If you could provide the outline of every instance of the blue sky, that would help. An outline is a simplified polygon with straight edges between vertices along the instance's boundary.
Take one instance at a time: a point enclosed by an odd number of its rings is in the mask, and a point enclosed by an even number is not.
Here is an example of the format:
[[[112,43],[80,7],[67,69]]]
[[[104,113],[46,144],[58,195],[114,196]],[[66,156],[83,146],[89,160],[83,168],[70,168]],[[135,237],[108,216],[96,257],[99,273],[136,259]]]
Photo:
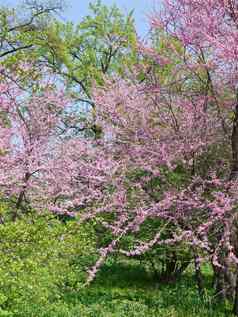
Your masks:
[[[152,11],[155,6],[156,2],[158,3],[160,1],[152,0],[102,0],[102,3],[109,5],[111,5],[114,3],[119,7],[125,12],[129,12],[131,9],[135,9],[134,14],[138,33],[140,36],[144,36],[148,29],[147,16],[145,15]],[[66,4],[67,4],[68,8],[62,15],[66,20],[71,20],[75,22],[79,21],[82,17],[88,14],[88,5],[91,0],[65,0]],[[0,5],[16,5],[20,1],[16,0],[0,0]]]

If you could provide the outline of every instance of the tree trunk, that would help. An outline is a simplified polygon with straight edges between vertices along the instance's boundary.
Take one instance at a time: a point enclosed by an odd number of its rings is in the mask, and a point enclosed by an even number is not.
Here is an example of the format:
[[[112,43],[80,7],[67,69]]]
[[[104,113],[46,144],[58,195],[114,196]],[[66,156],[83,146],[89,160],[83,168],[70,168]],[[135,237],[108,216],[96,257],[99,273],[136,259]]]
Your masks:
[[[195,273],[195,277],[198,289],[199,295],[202,298],[204,295],[204,290],[203,279],[201,269],[199,258],[196,252],[194,250],[194,261]]]
[[[232,156],[232,160],[230,178],[232,180],[237,180],[238,178],[238,89],[237,91],[237,97],[236,104],[234,112],[234,116],[232,134],[231,138]]]
[[[27,172],[25,175],[24,180],[25,185],[23,185],[23,187],[19,195],[17,200],[15,209],[12,216],[13,221],[17,221],[16,220],[18,216],[18,212],[22,205],[22,203],[24,199],[26,189],[27,185],[27,183],[31,175],[31,174]]]
[[[236,104],[234,114],[233,127],[231,139],[232,155],[232,163],[231,167],[230,180],[238,180],[238,90],[237,88],[236,95]],[[236,278],[234,290],[234,301],[233,312],[237,317],[238,315],[238,270],[236,273]]]
[[[215,286],[214,284],[215,289],[215,293],[216,299],[222,302],[225,300],[225,288],[224,273],[222,269],[214,267],[215,283],[214,282]]]
[[[237,316],[238,316],[238,268],[237,271],[236,276],[236,280],[235,295],[234,299],[233,314]]]

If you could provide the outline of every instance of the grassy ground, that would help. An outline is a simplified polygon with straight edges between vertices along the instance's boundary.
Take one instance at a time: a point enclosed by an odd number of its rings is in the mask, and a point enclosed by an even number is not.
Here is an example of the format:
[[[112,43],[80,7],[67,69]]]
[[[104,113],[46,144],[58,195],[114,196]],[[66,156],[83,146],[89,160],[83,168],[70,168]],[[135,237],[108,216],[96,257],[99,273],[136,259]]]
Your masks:
[[[29,312],[21,316],[44,317],[128,317],[212,317],[231,316],[229,305],[219,305],[211,302],[211,297],[209,293],[209,286],[211,279],[210,273],[205,271],[208,290],[204,300],[201,300],[198,296],[197,290],[194,284],[193,277],[190,273],[185,274],[179,283],[173,284],[161,285],[157,283],[137,264],[109,264],[103,268],[97,278],[90,287],[77,291],[67,291],[57,304],[51,304],[42,311],[32,307]]]

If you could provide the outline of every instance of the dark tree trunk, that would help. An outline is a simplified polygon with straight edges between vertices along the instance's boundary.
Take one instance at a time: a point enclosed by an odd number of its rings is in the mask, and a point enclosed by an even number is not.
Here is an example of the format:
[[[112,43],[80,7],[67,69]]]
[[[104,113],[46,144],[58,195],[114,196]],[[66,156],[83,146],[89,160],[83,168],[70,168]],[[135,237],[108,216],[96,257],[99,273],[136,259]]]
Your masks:
[[[238,272],[237,270],[236,276],[236,280],[235,295],[233,309],[233,314],[237,316],[238,316]]]
[[[195,279],[196,281],[199,294],[200,297],[203,297],[204,295],[204,286],[202,274],[201,269],[199,258],[196,252],[194,252],[194,259],[195,275]]]
[[[234,111],[234,116],[232,133],[231,138],[232,159],[230,178],[230,180],[238,180],[238,90],[237,88],[236,97],[236,105]],[[234,304],[234,311],[237,311],[238,314],[238,279],[237,272],[235,277],[233,273],[233,277],[231,282],[232,282],[230,286],[233,288]],[[232,243],[235,248],[236,252],[237,250],[237,230],[234,225],[233,235],[233,239]],[[229,267],[225,269],[229,270]]]
[[[237,88],[236,97],[236,104],[234,112],[234,117],[232,134],[231,138],[232,156],[232,161],[230,177],[231,180],[238,180],[238,90]],[[238,272],[236,272],[236,277],[234,293],[234,301],[233,312],[237,317],[238,315]]]
[[[238,90],[237,92],[237,97],[236,104],[234,112],[234,116],[232,133],[231,140],[232,156],[232,160],[230,178],[232,180],[237,180],[238,178]]]
[[[225,299],[225,288],[224,273],[222,269],[220,268],[214,267],[214,281],[215,295],[217,300],[223,302]]]
[[[234,300],[233,311],[234,315],[238,316],[238,269],[236,275],[236,279],[235,294]]]
[[[27,172],[25,175],[24,182],[25,184],[22,189],[21,192],[20,192],[17,200],[15,209],[12,216],[13,221],[17,221],[16,220],[18,216],[18,212],[21,208],[25,195],[26,187],[27,187],[27,183],[31,175],[31,174]]]

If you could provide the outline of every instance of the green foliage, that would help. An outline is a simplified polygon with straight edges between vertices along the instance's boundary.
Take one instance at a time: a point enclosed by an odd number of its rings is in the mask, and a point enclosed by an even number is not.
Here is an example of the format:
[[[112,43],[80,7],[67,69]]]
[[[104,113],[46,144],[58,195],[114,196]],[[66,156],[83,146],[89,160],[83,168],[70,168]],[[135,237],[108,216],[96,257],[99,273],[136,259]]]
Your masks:
[[[47,47],[48,52],[53,45],[47,38],[49,26],[53,23],[54,19],[52,14],[61,9],[61,0],[57,1],[41,1],[19,1],[17,5],[13,8],[0,5],[0,39],[1,43],[0,52],[0,64],[4,65],[4,79],[11,80],[16,83],[22,88],[28,88],[35,84],[33,83],[41,77],[45,62],[42,58],[46,47]]]
[[[75,221],[70,221],[64,224],[51,216],[39,216],[29,217],[29,216],[12,223],[0,224],[0,308],[4,311],[14,313],[14,316],[26,316],[29,309],[36,307],[43,309],[48,303],[59,300],[63,291],[73,288],[76,289],[85,282],[85,268],[92,263],[93,245],[93,234],[90,228],[79,227]]]
[[[135,61],[136,55],[136,35],[132,13],[126,16],[114,5],[111,7],[104,5],[99,0],[89,4],[90,15],[84,17],[82,21],[76,25],[72,23],[66,23],[54,22],[48,32],[48,42],[52,44],[53,49],[49,50],[47,42],[45,42],[45,48],[42,52],[46,57],[49,63],[55,71],[65,77],[70,88],[75,87],[80,88],[81,93],[88,98],[90,98],[93,83],[102,84],[104,74],[123,73],[126,67]]]

